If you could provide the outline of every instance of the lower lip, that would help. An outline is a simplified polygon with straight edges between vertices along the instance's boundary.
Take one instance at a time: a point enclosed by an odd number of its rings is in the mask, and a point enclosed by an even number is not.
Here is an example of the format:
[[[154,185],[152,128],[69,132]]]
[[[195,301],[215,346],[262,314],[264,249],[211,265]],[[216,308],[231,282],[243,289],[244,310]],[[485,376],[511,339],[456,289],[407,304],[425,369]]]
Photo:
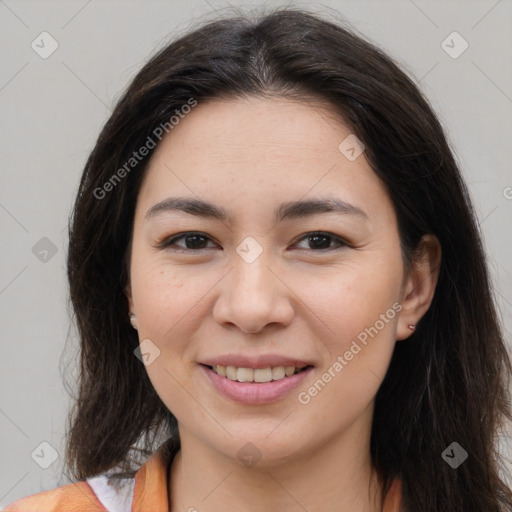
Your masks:
[[[312,367],[291,376],[278,380],[264,383],[242,382],[235,381],[219,375],[208,367],[200,365],[203,371],[215,388],[225,396],[237,402],[247,404],[265,404],[275,402],[283,398],[300,385],[313,369]]]

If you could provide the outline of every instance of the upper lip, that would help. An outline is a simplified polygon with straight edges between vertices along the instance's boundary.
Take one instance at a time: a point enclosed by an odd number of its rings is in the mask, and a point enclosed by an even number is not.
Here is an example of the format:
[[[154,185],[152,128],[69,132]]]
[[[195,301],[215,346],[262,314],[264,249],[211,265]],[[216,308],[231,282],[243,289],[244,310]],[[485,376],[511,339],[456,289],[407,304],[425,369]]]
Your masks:
[[[293,366],[298,368],[302,368],[313,364],[309,362],[292,358],[285,356],[268,354],[264,354],[257,356],[238,355],[232,354],[227,354],[199,361],[201,365],[214,366],[220,365],[225,366],[232,366],[242,368],[251,368],[253,369],[282,366]]]

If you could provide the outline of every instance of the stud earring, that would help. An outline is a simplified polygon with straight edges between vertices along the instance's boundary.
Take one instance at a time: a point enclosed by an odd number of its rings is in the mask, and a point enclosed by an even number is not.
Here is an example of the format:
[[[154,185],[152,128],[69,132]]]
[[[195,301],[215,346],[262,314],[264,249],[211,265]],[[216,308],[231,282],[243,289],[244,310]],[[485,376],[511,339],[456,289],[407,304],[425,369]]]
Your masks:
[[[136,318],[135,314],[131,313],[130,316],[130,322],[133,328],[137,330],[136,322]]]
[[[412,325],[408,325],[409,329],[411,329],[413,331],[415,330],[416,326],[411,324]]]

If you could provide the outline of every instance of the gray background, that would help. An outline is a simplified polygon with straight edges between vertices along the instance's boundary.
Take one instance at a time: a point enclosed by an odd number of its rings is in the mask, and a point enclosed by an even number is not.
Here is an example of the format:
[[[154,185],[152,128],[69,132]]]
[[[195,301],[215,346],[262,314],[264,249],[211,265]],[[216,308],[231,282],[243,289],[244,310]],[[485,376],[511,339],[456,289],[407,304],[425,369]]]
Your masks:
[[[68,381],[73,384],[76,335],[70,327],[65,269],[67,219],[84,162],[116,99],[147,57],[173,35],[184,33],[195,19],[210,19],[217,9],[223,13],[228,3],[220,0],[166,1],[42,1],[0,0],[2,59],[0,65],[1,152],[0,215],[2,242],[0,273],[0,315],[2,356],[0,360],[0,508],[18,498],[67,483],[61,474],[66,418],[70,400],[63,384],[62,371],[68,368]],[[454,1],[347,1],[332,1],[292,4],[324,12],[336,10],[364,34],[379,44],[404,66],[425,91],[449,135],[477,208],[505,333],[510,344],[512,329],[512,265],[511,261],[512,177],[510,155],[512,136],[512,4],[510,0]],[[440,44],[455,30],[470,44],[467,50],[456,59],[447,54]],[[44,30],[50,33],[60,46],[45,60],[30,46]],[[49,443],[59,457],[45,470],[40,465],[51,461],[52,449],[41,442]],[[262,6],[261,2],[246,3],[233,1],[231,5]],[[499,447],[512,456],[507,442]],[[454,49],[460,48],[461,40],[454,40]],[[267,2],[268,7],[283,3]]]

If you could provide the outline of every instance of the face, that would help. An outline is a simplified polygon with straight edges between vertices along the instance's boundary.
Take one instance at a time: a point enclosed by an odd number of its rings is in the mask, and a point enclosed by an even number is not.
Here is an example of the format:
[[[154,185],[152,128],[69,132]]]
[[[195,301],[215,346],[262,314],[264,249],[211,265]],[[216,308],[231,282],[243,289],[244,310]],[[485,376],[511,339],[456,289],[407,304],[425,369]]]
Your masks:
[[[247,443],[252,443],[265,462],[289,460],[312,451],[357,426],[361,432],[370,429],[374,398],[385,375],[397,337],[404,278],[396,216],[388,193],[361,153],[356,159],[358,147],[344,141],[352,132],[323,105],[279,99],[247,98],[202,102],[164,138],[153,155],[137,200],[130,266],[130,311],[135,314],[142,351],[149,353],[146,369],[156,392],[178,420],[180,431],[225,456],[234,458]]]

